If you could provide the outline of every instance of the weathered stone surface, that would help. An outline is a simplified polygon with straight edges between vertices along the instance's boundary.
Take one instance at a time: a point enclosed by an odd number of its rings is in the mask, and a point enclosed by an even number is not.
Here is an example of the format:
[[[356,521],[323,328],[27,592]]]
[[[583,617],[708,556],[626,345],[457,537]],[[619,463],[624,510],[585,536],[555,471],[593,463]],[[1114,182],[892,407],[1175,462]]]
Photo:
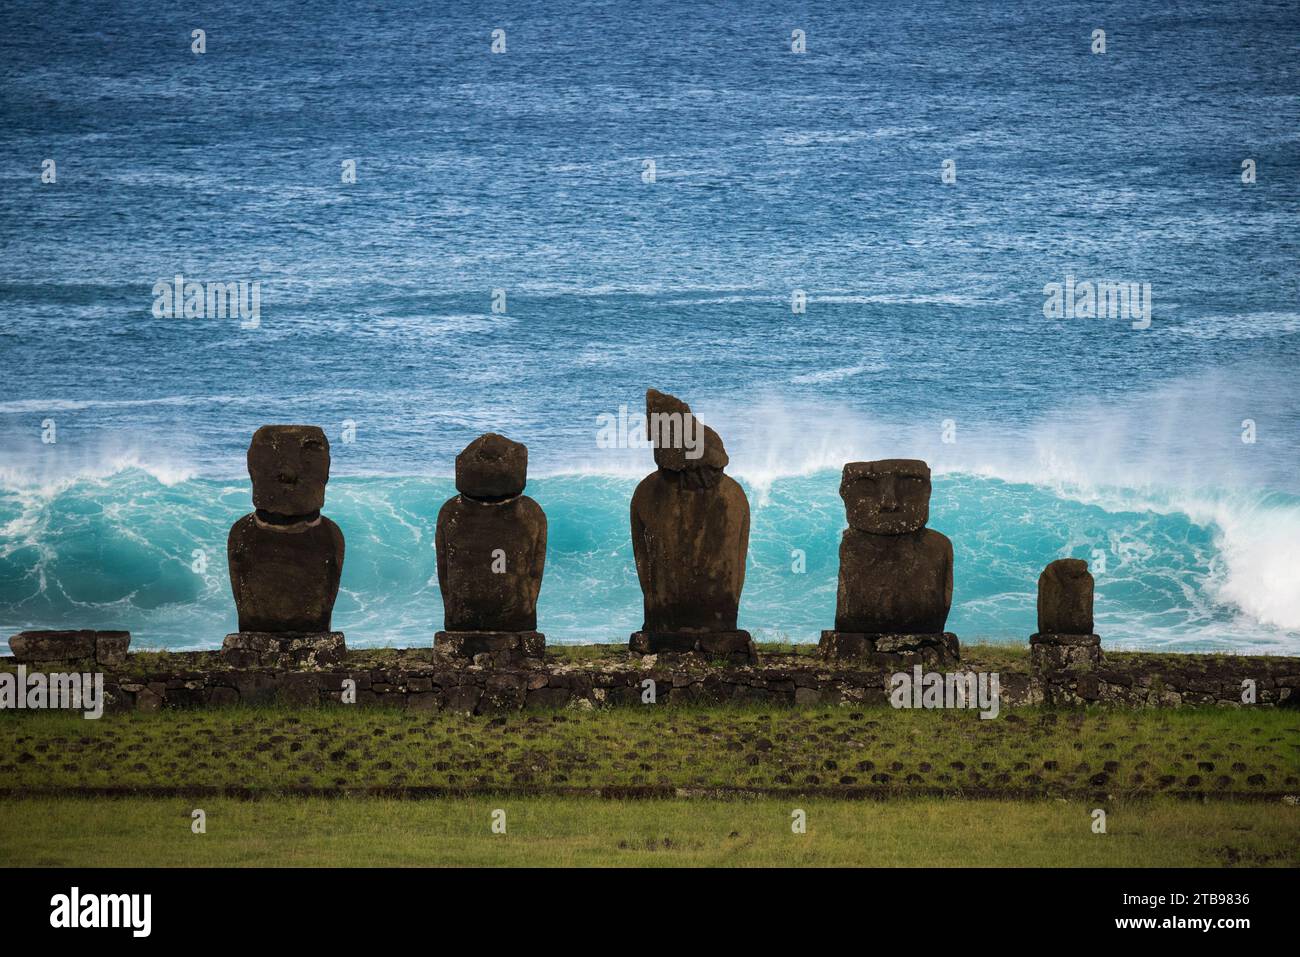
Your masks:
[[[130,632],[124,631],[69,630],[27,630],[9,637],[9,644],[15,660],[26,662],[67,662],[92,660],[106,667],[119,667],[125,659],[130,640]]]
[[[1088,634],[1033,634],[1030,639],[1031,662],[1034,669],[1040,672],[1051,672],[1064,669],[1089,670],[1101,664],[1103,659],[1099,636]]]
[[[232,706],[239,703],[239,693],[235,688],[223,686],[217,686],[209,689],[207,702],[210,707],[219,707]]]
[[[345,637],[341,632],[241,632],[228,634],[223,641],[222,658],[234,668],[316,668],[340,662],[346,657]]]
[[[535,631],[440,631],[435,634],[434,651],[437,658],[454,659],[478,659],[480,655],[487,658],[485,663],[498,666],[518,663],[525,659],[541,659],[545,652],[545,636]]]
[[[1077,559],[1059,559],[1047,564],[1038,581],[1037,611],[1038,615],[1038,633],[1045,635],[1093,635],[1094,580],[1085,561]]]
[[[255,431],[247,453],[247,464],[253,488],[253,505],[257,509],[282,515],[304,515],[322,510],[330,464],[330,453],[328,439],[319,427],[304,425],[266,425]]]
[[[951,604],[952,590],[953,553],[951,542],[939,532],[928,529],[893,535],[875,535],[850,527],[843,534],[839,552],[840,563],[835,631],[880,634],[939,634],[943,632]]]
[[[277,698],[279,702],[290,705],[306,707],[319,704],[321,696],[319,679],[317,674],[310,672],[298,672],[282,675],[277,683]]]
[[[101,631],[96,633],[96,661],[107,668],[119,668],[126,662],[131,637],[129,632],[123,631]]]
[[[860,660],[873,665],[892,668],[907,667],[918,664],[935,669],[957,664],[960,659],[959,641],[954,633],[888,634],[877,634],[834,631],[823,631],[819,646],[822,656],[829,659]]]
[[[445,611],[444,628],[449,631],[534,631],[536,627],[536,604],[542,582],[547,542],[547,521],[541,508],[531,498],[521,495],[502,502],[485,502],[459,495],[446,502],[439,513],[436,532],[437,566]]]
[[[473,441],[457,456],[455,464],[455,486],[462,495],[477,499],[511,498],[520,495],[525,488],[528,455],[526,446],[495,433],[486,433]]]
[[[173,669],[152,674],[105,675],[106,709],[111,710],[269,704],[449,708],[476,713],[532,708],[642,707],[643,680],[656,681],[656,703],[750,701],[780,706],[887,703],[891,675],[919,664],[927,671],[958,671],[943,656],[956,650],[955,636],[879,636],[830,634],[861,647],[884,646],[868,658],[828,659],[801,654],[762,653],[755,659],[707,653],[665,653],[649,659],[630,652],[570,661],[534,658],[484,668],[473,659],[437,656],[428,648],[384,653],[385,666],[376,666],[371,652],[353,652],[329,670],[310,671],[284,667],[231,668],[217,652],[182,652],[167,656]],[[982,662],[977,648],[961,666],[962,671],[999,671],[1002,707],[1009,709],[1040,704],[1071,706],[1091,702],[1112,707],[1174,707],[1199,703],[1228,707],[1294,707],[1300,703],[1300,657],[1226,655],[1163,655],[1117,652],[1107,655],[1104,666],[1087,671],[1059,668],[1043,671],[1020,664]],[[1257,705],[1242,703],[1242,681],[1248,677],[1257,686]],[[345,680],[356,685],[355,705],[339,702]],[[1086,648],[1086,636],[1067,636],[1062,648]]]
[[[639,631],[632,635],[629,644],[630,651],[646,655],[657,655],[663,653],[695,653],[703,655],[741,660],[757,660],[757,653],[755,645],[749,632],[741,630],[732,631],[690,632],[656,632]]]
[[[290,632],[329,632],[344,559],[344,538],[338,526],[326,517],[317,515],[313,520],[282,525],[266,521],[257,514],[247,515],[234,524],[228,539],[228,564],[241,631]]]
[[[931,486],[930,469],[924,461],[908,459],[886,459],[877,461],[849,463],[844,466],[840,490],[850,528],[874,535],[899,535],[918,531],[924,528],[928,521]]]
[[[674,396],[649,388],[646,395],[647,413],[647,437],[652,443],[654,460],[658,468],[679,472],[694,472],[693,480],[704,485],[713,480],[730,462],[723,443],[718,434],[693,415],[688,404]]]
[[[656,439],[655,456],[659,469],[640,482],[631,502],[631,523],[634,557],[644,599],[644,620],[638,641],[648,652],[678,644],[663,637],[674,633],[688,633],[681,641],[693,644],[709,632],[735,634],[740,597],[744,582],[750,518],[748,502],[741,486],[722,472],[727,460],[720,438],[705,429],[701,456],[691,457],[689,447],[671,448]],[[651,389],[647,394],[647,415],[674,414],[695,422],[686,403]],[[688,438],[697,427],[687,424],[683,434]]]

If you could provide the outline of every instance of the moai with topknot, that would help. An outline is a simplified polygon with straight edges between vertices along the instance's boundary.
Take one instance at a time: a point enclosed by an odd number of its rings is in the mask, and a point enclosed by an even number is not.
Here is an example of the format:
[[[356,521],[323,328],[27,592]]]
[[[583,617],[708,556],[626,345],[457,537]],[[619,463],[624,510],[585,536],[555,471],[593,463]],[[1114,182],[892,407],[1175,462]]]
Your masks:
[[[238,520],[230,530],[227,548],[231,584],[238,615],[239,632],[226,636],[222,656],[238,666],[311,666],[341,661],[346,652],[343,633],[331,631],[331,615],[338,591],[344,557],[344,536],[336,524],[321,514],[330,464],[329,442],[319,427],[300,425],[269,425],[256,430],[246,455],[255,511]]]
[[[537,502],[522,494],[526,484],[527,447],[491,432],[472,441],[456,459],[456,487],[459,494],[445,502],[438,516],[436,530],[437,572],[444,605],[444,629],[435,635],[435,651],[442,656],[472,658],[481,663],[509,664],[524,659],[540,659],[544,654],[544,636],[536,630],[536,605],[542,582],[547,542],[547,520]]]
[[[889,459],[845,465],[839,492],[845,504],[848,526],[841,539],[835,631],[823,631],[820,647],[826,658],[863,658],[890,666],[943,665],[959,660],[957,636],[944,631],[951,604],[953,584],[953,552],[950,540],[940,532],[927,528],[931,490],[930,468],[923,460]]]
[[[1087,670],[1101,663],[1102,655],[1099,636],[1093,633],[1094,580],[1085,561],[1078,559],[1058,559],[1048,564],[1039,577],[1037,605],[1038,631],[1030,637],[1031,664],[1039,673],[1066,670]]]
[[[644,599],[643,627],[630,637],[630,649],[637,653],[692,652],[750,660],[757,655],[750,634],[737,628],[738,607],[744,582],[750,519],[748,501],[740,484],[723,472],[729,460],[720,436],[697,419],[684,401],[650,388],[647,392],[647,430],[658,469],[639,484],[631,501],[631,531],[635,563]]]

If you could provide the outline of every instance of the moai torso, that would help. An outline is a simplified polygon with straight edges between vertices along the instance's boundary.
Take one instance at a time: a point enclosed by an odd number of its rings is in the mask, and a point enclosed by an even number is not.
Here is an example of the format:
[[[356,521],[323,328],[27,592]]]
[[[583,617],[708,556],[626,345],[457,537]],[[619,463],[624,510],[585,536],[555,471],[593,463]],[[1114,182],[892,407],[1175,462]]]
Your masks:
[[[747,500],[742,487],[722,471],[728,460],[721,438],[693,417],[686,403],[651,389],[647,394],[647,411],[653,433],[656,421],[670,423],[656,441],[655,456],[659,469],[641,481],[630,504],[634,556],[644,599],[644,632],[736,631],[739,602],[744,582],[750,518]],[[674,427],[682,443],[669,438]],[[654,419],[657,414],[677,419]]]
[[[254,513],[245,516],[232,526],[228,539],[228,564],[241,632],[328,632],[344,559],[344,537],[336,524],[320,514],[329,470],[329,444],[321,429],[310,426],[264,426],[255,433],[247,456],[253,487]]]
[[[942,533],[926,528],[930,490],[929,468],[920,460],[884,460],[845,465],[841,488],[850,527],[843,534],[840,550],[840,566],[835,630],[848,633],[885,634],[934,634],[943,632],[951,605],[953,561],[952,543]]]
[[[1038,630],[1039,634],[1092,635],[1094,627],[1093,609],[1094,597],[1094,580],[1085,561],[1077,559],[1059,559],[1048,564],[1040,576],[1038,584]]]
[[[471,443],[457,458],[457,496],[444,503],[437,520],[436,542],[439,583],[444,603],[444,626],[447,631],[532,631],[536,629],[536,606],[543,575],[547,542],[547,522],[540,505],[522,493],[526,480],[527,447],[490,432]]]
[[[663,468],[642,480],[633,497],[631,515],[635,558],[644,597],[644,632],[703,631],[735,631],[739,604],[745,576],[745,562],[749,533],[749,507],[742,487],[720,471],[713,487],[694,486],[680,474]]]
[[[337,525],[322,515],[313,520],[282,525],[266,523],[255,513],[243,517],[232,527],[228,540],[228,556],[232,587],[239,616],[240,632],[329,632],[332,610],[337,596],[344,556],[344,538]]]

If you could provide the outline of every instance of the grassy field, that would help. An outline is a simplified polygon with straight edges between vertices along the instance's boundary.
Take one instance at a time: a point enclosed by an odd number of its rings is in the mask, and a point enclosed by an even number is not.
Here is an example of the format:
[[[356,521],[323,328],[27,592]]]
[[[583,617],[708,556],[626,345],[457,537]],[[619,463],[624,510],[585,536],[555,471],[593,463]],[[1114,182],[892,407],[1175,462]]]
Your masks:
[[[457,793],[580,793],[619,790],[649,794],[686,790],[834,796],[861,791],[888,796],[962,795],[975,797],[1209,795],[1262,796],[1300,793],[1300,722],[1295,713],[1271,709],[1091,710],[1061,711],[1021,709],[988,721],[967,710],[930,711],[877,708],[773,709],[716,707],[627,707],[598,711],[522,712],[492,717],[380,709],[227,709],[114,714],[92,722],[66,712],[11,712],[0,718],[0,795],[104,789],[161,795],[231,788],[261,792],[430,790]]]
[[[985,721],[972,711],[671,706],[523,712],[489,716],[367,708],[245,708],[112,714],[93,722],[66,712],[8,712],[0,717],[0,865],[434,864],[751,865],[1300,865],[1300,717],[1273,709],[1069,710],[1019,709]],[[807,811],[807,834],[791,833],[793,810]],[[191,811],[207,814],[207,834],[191,834]],[[491,814],[506,811],[507,833],[491,833]],[[1107,812],[1107,834],[1092,832],[1095,808]]]
[[[1110,806],[1104,834],[1094,833],[1091,804],[1058,800],[1023,801],[914,799],[880,802],[833,800],[777,801],[541,799],[506,796],[403,801],[374,798],[215,800],[198,805],[173,798],[0,800],[0,863],[11,866],[309,866],[344,865],[575,866],[1295,866],[1300,863],[1300,808],[1215,802],[1201,804],[1164,798]],[[191,833],[192,812],[197,805],[206,813],[206,834]],[[806,834],[792,831],[795,809],[806,812]],[[492,833],[493,811],[504,811],[505,834]]]

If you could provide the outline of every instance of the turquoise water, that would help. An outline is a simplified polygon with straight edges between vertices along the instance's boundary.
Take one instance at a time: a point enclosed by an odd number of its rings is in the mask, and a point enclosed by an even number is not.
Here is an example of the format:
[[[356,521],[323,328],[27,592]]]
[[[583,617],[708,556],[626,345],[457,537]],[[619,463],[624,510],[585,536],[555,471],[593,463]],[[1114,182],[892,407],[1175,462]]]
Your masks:
[[[1062,555],[1090,559],[1097,578],[1097,626],[1112,646],[1287,650],[1286,634],[1256,623],[1233,602],[1232,546],[1208,519],[1214,503],[1195,521],[1180,509],[1161,510],[1158,503],[1078,502],[1033,485],[956,473],[936,476],[931,524],[954,539],[956,596],[949,626],[967,640],[1022,641],[1035,629],[1035,581],[1043,562]],[[236,625],[223,551],[228,526],[247,509],[247,484],[197,479],[167,485],[140,469],[128,469],[97,481],[77,481],[51,495],[0,494],[0,523],[7,544],[0,560],[0,589],[6,597],[7,625],[107,627],[129,623],[143,646],[210,647]],[[328,512],[346,532],[347,554],[335,621],[355,644],[427,645],[442,616],[433,545],[437,509],[453,489],[449,479],[341,479],[330,482]],[[567,475],[534,480],[529,490],[548,512],[551,536],[538,622],[553,641],[621,641],[640,625],[640,599],[625,516],[635,478]],[[750,556],[740,623],[762,638],[809,641],[834,622],[838,536],[843,527],[835,471],[776,479],[764,488],[744,482],[754,505]],[[1273,517],[1294,515],[1300,503],[1282,498],[1264,505],[1244,535],[1265,532]]]
[[[842,463],[911,455],[935,466],[932,524],[955,541],[954,628],[964,639],[1022,641],[1034,629],[1034,583],[1044,563],[1067,554],[1094,563],[1099,630],[1111,646],[1300,651],[1300,278],[1300,97],[1296,88],[1300,11],[1290,2],[1184,3],[1148,10],[1115,3],[627,4],[567,0],[510,10],[470,3],[448,12],[411,2],[277,13],[237,0],[182,15],[145,2],[86,10],[21,0],[7,5],[0,72],[0,635],[24,627],[125,626],[141,647],[215,647],[235,622],[223,555],[227,527],[251,507],[241,458],[254,428],[268,422],[313,422],[327,429],[335,458],[326,511],[344,528],[348,549],[336,619],[352,644],[426,644],[441,621],[431,534],[456,453],[479,432],[496,429],[530,446],[531,493],[548,510],[551,546],[538,623],[552,640],[621,640],[641,621],[627,526],[630,491],[652,465],[647,450],[602,448],[598,417],[640,408],[647,385],[680,394],[722,435],[753,504],[753,537],[741,622],[761,636],[811,640],[833,620]],[[1070,276],[1151,284],[1152,322],[1044,318],[1044,287]],[[259,322],[155,317],[153,286],[180,273],[194,282],[260,282]],[[192,27],[207,29],[207,53],[190,52]],[[1107,54],[1088,52],[1094,28],[1107,30]],[[507,30],[507,54],[488,52],[494,28]],[[806,30],[808,53],[790,53],[792,29]],[[40,182],[42,159],[57,160],[57,183]],[[357,182],[341,183],[341,162],[356,159]],[[943,160],[956,160],[957,183],[940,180]],[[1245,158],[1257,162],[1257,182],[1240,181]],[[792,573],[792,550],[805,552],[806,573]]]

